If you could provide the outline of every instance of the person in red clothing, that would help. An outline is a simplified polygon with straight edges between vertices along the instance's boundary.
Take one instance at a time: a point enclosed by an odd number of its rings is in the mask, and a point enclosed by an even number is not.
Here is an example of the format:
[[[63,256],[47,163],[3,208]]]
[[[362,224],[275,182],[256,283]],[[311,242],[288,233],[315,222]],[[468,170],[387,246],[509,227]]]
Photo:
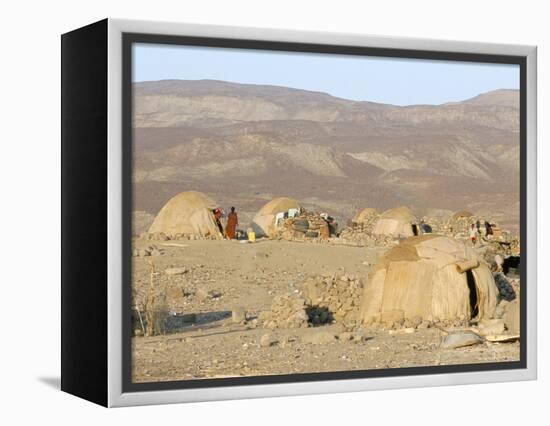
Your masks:
[[[225,234],[226,238],[230,239],[234,239],[235,237],[236,228],[238,224],[238,219],[237,214],[235,211],[235,207],[231,207],[231,212],[228,214],[226,227]]]

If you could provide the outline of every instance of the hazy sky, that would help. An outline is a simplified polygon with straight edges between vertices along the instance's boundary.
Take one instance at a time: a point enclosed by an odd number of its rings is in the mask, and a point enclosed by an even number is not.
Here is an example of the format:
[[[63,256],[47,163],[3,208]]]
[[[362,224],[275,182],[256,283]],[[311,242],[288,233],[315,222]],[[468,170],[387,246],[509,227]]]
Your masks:
[[[191,80],[210,79],[252,84],[268,84],[324,92],[346,99],[387,103],[398,105],[425,104],[438,104],[466,99],[491,90],[506,88],[519,89],[519,66],[459,62],[385,58],[319,54],[247,50],[226,48],[190,47],[149,44],[135,44],[134,49],[133,80],[137,82],[170,79],[180,79]]]

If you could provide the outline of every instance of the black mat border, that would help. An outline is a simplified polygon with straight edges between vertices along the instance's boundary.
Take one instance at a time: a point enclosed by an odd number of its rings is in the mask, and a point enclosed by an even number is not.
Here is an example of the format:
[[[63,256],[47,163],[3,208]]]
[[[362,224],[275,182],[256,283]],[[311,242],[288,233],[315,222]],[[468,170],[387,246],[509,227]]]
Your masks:
[[[241,49],[368,56],[402,59],[423,59],[500,64],[514,64],[520,67],[520,231],[522,262],[520,287],[522,296],[520,310],[522,336],[527,336],[527,318],[526,314],[527,298],[527,182],[527,158],[526,154],[527,132],[526,120],[527,116],[527,60],[526,56],[496,55],[403,49],[379,48],[359,46],[345,46],[305,43],[297,43],[255,40],[128,33],[122,34],[123,67],[122,77],[123,99],[123,166],[122,170],[123,192],[123,244],[121,256],[123,260],[122,307],[123,362],[122,369],[122,392],[133,392],[240,386],[355,379],[459,373],[522,369],[527,368],[527,352],[526,337],[520,340],[520,361],[385,369],[316,373],[260,376],[159,382],[132,383],[131,326],[130,306],[131,302],[131,228],[132,189],[131,185],[132,163],[132,44],[139,43],[232,48]]]

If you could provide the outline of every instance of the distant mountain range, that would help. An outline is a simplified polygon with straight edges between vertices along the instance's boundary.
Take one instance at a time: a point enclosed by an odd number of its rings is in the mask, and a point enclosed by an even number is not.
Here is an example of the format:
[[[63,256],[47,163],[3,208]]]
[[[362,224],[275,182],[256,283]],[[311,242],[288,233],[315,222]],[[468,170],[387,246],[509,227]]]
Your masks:
[[[295,197],[311,207],[324,210],[344,220],[352,216],[356,208],[368,206],[383,209],[404,204],[409,205],[420,215],[443,209],[450,210],[468,209],[491,216],[513,228],[517,228],[519,213],[519,92],[515,90],[499,90],[481,94],[471,99],[439,105],[398,106],[341,99],[328,94],[274,86],[250,85],[207,80],[194,81],[167,80],[134,84],[135,209],[154,213],[175,193],[189,188],[209,192],[224,208],[234,204],[247,218],[272,196],[285,195]]]

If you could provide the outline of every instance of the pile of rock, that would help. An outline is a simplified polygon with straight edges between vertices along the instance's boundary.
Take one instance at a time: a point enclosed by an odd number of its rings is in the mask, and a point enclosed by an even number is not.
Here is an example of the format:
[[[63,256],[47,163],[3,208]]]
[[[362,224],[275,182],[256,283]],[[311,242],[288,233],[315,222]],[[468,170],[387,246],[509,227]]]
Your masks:
[[[514,237],[507,233],[505,233],[500,237],[496,238],[492,238],[486,241],[487,247],[484,253],[485,258],[490,264],[497,254],[504,259],[510,256],[520,256],[520,241],[518,237]]]
[[[286,219],[280,228],[278,238],[288,240],[307,240],[328,241],[329,237],[336,234],[338,225],[334,219],[328,216],[326,218],[318,214],[302,209],[299,215],[292,218]]]
[[[299,328],[334,323],[342,324],[346,329],[356,329],[360,324],[359,306],[363,290],[362,281],[353,276],[346,275],[336,278],[333,274],[308,278],[303,284],[301,292],[275,296],[270,311],[261,312],[258,319],[261,324],[269,329],[282,328]]]
[[[350,222],[347,227],[340,234],[340,239],[344,244],[362,247],[380,246],[391,245],[395,239],[392,236],[388,235],[376,235],[372,233],[373,226],[369,224],[359,224],[352,222]]]
[[[448,231],[448,225],[449,217],[437,216],[424,216],[422,219],[423,223],[429,225],[432,230],[432,233],[437,234],[445,235],[449,235]]]
[[[309,318],[306,310],[307,308],[306,303],[304,298],[292,293],[281,295],[279,295],[274,298],[270,311],[261,312],[258,319],[264,327],[271,329],[280,328],[304,328],[309,326]]]
[[[346,328],[351,329],[358,327],[360,323],[359,307],[363,291],[363,283],[357,277],[350,275],[343,275],[339,277],[326,274],[322,276],[311,277],[303,284],[302,293],[308,307],[308,316],[311,324],[316,325],[331,322],[342,323]]]

